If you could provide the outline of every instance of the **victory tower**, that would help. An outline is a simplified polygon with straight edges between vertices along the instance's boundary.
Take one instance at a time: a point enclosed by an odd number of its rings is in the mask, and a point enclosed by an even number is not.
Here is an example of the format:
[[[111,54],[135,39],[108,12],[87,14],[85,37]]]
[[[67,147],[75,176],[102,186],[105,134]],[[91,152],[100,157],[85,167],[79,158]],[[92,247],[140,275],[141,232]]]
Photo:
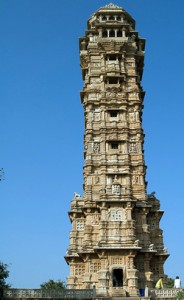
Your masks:
[[[88,27],[84,37],[80,38],[80,57],[84,86],[80,96],[84,108],[85,118],[84,153],[84,197],[76,194],[72,201],[69,216],[72,223],[72,229],[70,233],[70,245],[65,258],[70,267],[70,274],[68,278],[68,288],[80,289],[90,288],[95,284],[98,295],[108,295],[135,296],[139,295],[139,291],[147,286],[152,288],[159,276],[164,276],[163,265],[168,255],[163,243],[162,231],[158,225],[163,214],[159,202],[154,193],[147,195],[146,190],[146,169],[143,150],[144,136],[142,125],[142,113],[144,93],[140,83],[143,71],[145,39],[141,38],[135,28],[135,22],[129,14],[121,8],[111,3],[99,9],[89,20],[87,24]]]

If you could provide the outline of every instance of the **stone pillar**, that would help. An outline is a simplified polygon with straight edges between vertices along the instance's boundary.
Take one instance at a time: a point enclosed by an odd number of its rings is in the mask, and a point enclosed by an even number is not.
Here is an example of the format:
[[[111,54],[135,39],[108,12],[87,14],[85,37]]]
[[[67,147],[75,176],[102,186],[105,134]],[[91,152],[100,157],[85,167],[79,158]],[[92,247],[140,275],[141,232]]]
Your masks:
[[[132,211],[131,202],[127,202],[126,212],[127,214],[127,221],[132,220]]]
[[[141,40],[139,40],[138,49],[140,51],[142,51],[142,48],[143,44]]]
[[[126,37],[126,32],[124,28],[123,28],[122,32],[122,36],[125,37]]]
[[[91,237],[92,230],[92,226],[91,225],[87,225],[85,226],[84,237],[84,244],[87,246],[91,246],[92,242]]]
[[[85,289],[89,289],[92,288],[91,275],[88,273],[84,273],[83,276],[83,285]]]
[[[87,48],[87,43],[84,39],[81,43],[81,50],[86,50]]]
[[[98,279],[99,283],[98,286],[97,293],[99,296],[103,296],[107,295],[107,290],[106,285],[107,287],[107,282],[106,271],[104,270],[100,271],[98,273]]]
[[[134,263],[135,256],[134,254],[130,254],[128,257],[129,261],[129,265],[128,263],[129,268],[127,270],[128,289],[129,296],[137,296],[139,295],[138,284],[138,272],[135,268]]]
[[[153,284],[153,280],[152,276],[153,272],[152,274],[150,267],[150,263],[151,255],[148,253],[146,253],[144,259],[144,263],[145,277],[146,281],[145,284],[148,288],[152,288]]]
[[[99,238],[100,242],[106,242],[106,233],[107,221],[101,221],[99,225]]]
[[[102,38],[102,28],[99,28],[99,37]]]

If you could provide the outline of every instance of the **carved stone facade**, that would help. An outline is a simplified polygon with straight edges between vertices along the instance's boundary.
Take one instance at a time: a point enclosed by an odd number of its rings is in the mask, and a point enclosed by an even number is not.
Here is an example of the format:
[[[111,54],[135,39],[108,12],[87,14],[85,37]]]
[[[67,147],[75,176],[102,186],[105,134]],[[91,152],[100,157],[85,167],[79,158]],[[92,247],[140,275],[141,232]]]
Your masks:
[[[144,53],[145,39],[139,37],[138,33],[135,29],[135,22],[129,14],[121,8],[113,4],[100,8],[88,21],[86,35],[80,39],[80,56],[84,85],[81,95],[81,99],[85,114],[84,154],[85,161],[84,166],[84,196],[82,197],[76,193],[71,203],[71,209],[69,215],[72,225],[70,236],[70,245],[65,258],[70,267],[70,274],[68,278],[68,288],[75,289],[92,288],[95,284],[98,295],[111,296],[115,295],[128,296],[138,296],[140,290],[147,286],[152,288],[159,277],[164,275],[163,265],[168,255],[163,243],[162,231],[158,225],[164,212],[160,208],[159,200],[155,197],[154,193],[147,195],[146,190],[146,169],[143,150],[144,134],[142,127],[142,113],[144,92],[141,86],[141,81],[144,63]]]

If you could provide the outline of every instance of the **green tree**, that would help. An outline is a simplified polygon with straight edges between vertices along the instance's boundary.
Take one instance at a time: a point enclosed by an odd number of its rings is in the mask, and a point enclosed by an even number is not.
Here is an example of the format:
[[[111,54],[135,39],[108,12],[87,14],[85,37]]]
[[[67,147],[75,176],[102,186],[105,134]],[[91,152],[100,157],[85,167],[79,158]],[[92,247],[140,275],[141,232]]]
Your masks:
[[[174,280],[175,279],[171,278],[168,277],[164,282],[167,288],[173,288],[174,286]]]
[[[51,279],[49,281],[45,282],[40,285],[41,289],[47,290],[56,289],[64,289],[66,288],[66,284],[65,282],[60,280],[56,281],[55,281]]]
[[[9,276],[8,265],[3,263],[4,262],[0,262],[0,289],[1,291],[6,288],[9,288],[10,286],[10,285],[6,283],[6,280],[8,277]]]
[[[183,300],[184,298],[184,290],[180,291],[176,294],[175,299],[179,300]]]

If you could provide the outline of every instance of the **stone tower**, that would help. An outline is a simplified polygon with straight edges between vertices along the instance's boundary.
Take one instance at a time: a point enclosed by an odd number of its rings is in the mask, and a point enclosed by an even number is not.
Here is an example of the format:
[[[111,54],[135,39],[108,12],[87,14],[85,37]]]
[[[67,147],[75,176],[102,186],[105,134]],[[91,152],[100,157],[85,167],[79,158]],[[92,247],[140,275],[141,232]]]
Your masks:
[[[72,225],[70,236],[70,245],[65,258],[70,267],[70,274],[68,278],[68,288],[80,289],[90,288],[95,284],[98,295],[106,295],[137,296],[145,286],[152,287],[160,276],[164,276],[163,265],[168,255],[163,243],[162,231],[158,225],[164,212],[160,208],[160,204],[154,193],[147,195],[145,178],[146,172],[143,147],[144,141],[144,133],[142,127],[142,113],[144,94],[141,84],[144,62],[144,55],[145,39],[141,38],[135,28],[135,22],[129,14],[121,8],[111,3],[99,9],[88,21],[85,36],[80,39],[80,57],[84,86],[81,93],[81,100],[84,108],[85,122],[84,147],[84,197],[76,193],[72,200],[69,215]]]

